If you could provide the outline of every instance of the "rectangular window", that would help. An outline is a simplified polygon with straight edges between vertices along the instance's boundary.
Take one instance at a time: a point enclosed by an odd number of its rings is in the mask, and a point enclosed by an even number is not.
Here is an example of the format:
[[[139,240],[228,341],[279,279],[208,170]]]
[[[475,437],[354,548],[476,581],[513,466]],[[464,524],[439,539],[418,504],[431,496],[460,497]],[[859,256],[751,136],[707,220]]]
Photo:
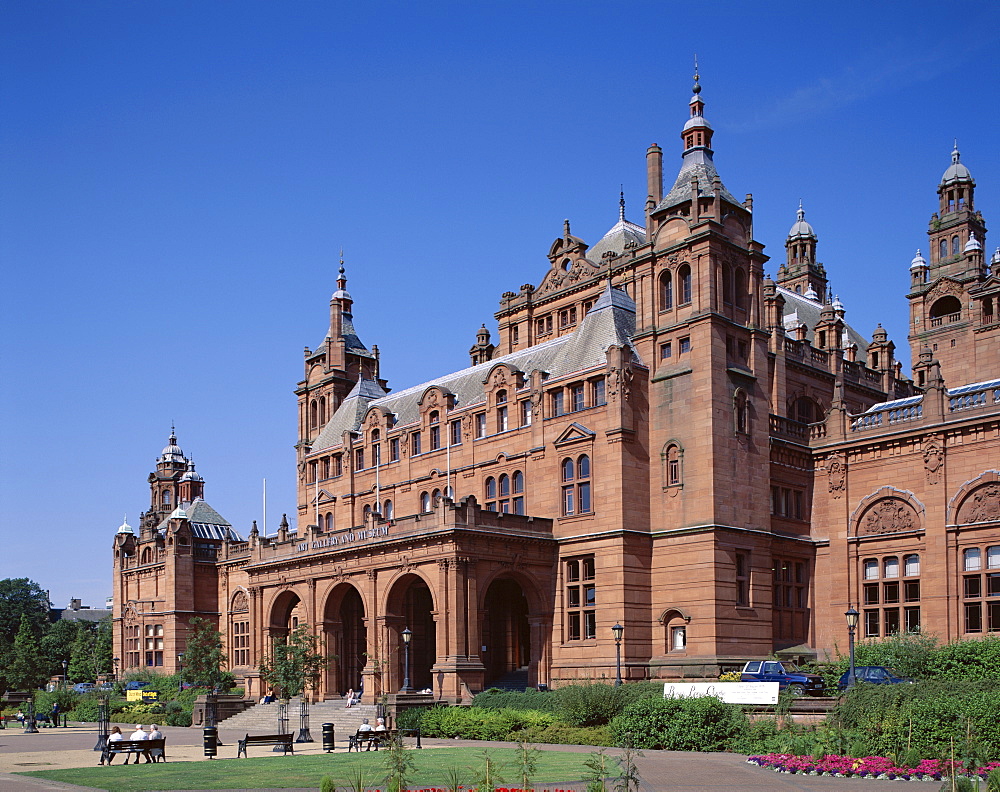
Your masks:
[[[877,610],[866,610],[864,613],[864,633],[865,637],[877,637],[880,635],[879,628],[879,611]]]
[[[904,584],[904,602],[916,602],[920,600],[920,585],[919,581],[906,581]]]
[[[576,412],[584,409],[584,386],[581,384],[575,385],[570,388],[570,395],[571,411]]]
[[[525,400],[520,402],[520,426],[526,427],[531,425],[531,421],[532,413],[530,400]]]
[[[565,411],[564,406],[564,394],[561,389],[554,391],[550,394],[552,411],[552,416],[558,416],[563,415]]]
[[[809,612],[807,605],[808,567],[804,561],[797,559],[774,559],[772,569],[774,584],[772,599],[772,626],[775,637],[799,641],[805,640],[808,632]]]
[[[883,602],[886,604],[894,604],[899,603],[899,582],[887,582],[883,584]]]
[[[360,471],[364,469],[365,465],[365,460],[364,449],[360,448],[355,450],[355,469]]]
[[[987,548],[987,569],[1000,569],[1000,546],[992,546]]]
[[[964,577],[963,582],[963,596],[967,599],[977,599],[982,597],[981,575],[969,575]]]
[[[497,432],[505,432],[508,428],[508,408],[505,406],[501,406],[496,408],[497,426]]]
[[[584,514],[591,512],[590,482],[583,482],[577,485],[578,493],[578,507],[579,513]]]
[[[567,640],[587,640],[596,638],[596,583],[586,581],[595,581],[595,564],[593,556],[568,560],[565,565],[567,587],[566,585]],[[584,583],[580,584],[581,577]]]
[[[879,576],[879,565],[877,559],[868,559],[863,562],[863,576],[865,580],[877,580]]]
[[[904,609],[905,623],[905,630],[908,632],[919,632],[921,623],[920,618],[920,607],[908,607]]]
[[[736,569],[736,602],[737,606],[749,607],[750,599],[749,554],[744,552],[737,552],[735,555]]]
[[[455,419],[450,422],[450,445],[460,445],[462,441],[461,434],[461,419]]]
[[[389,439],[390,462],[395,462],[399,460],[400,456],[400,442],[398,437]]]
[[[894,635],[900,633],[900,617],[899,608],[886,608],[884,611],[884,618],[885,632],[886,636]]]
[[[668,342],[661,343],[660,348],[660,354],[661,360],[666,360],[672,358],[672,342]]]
[[[981,557],[979,548],[968,548],[963,551],[964,571],[968,572],[975,571],[979,571],[981,568]]]
[[[592,406],[602,406],[606,404],[606,384],[605,380],[602,376],[601,378],[593,381],[591,385]]]
[[[317,481],[318,469],[318,465],[316,461],[312,461],[309,463],[308,474],[308,483],[314,483]]]
[[[515,324],[511,326],[511,338],[513,346],[519,344],[519,325]]]
[[[920,572],[920,564],[919,555],[912,554],[904,557],[904,574],[906,577],[919,576]]]
[[[421,432],[413,432],[411,435],[411,456],[416,456],[421,454]]]
[[[484,438],[486,435],[486,413],[477,413],[474,418],[475,422],[475,435],[477,439]]]
[[[524,496],[516,496],[512,498],[513,506],[513,513],[519,515],[525,515],[524,504]]]
[[[965,633],[977,633],[982,632],[982,603],[978,602],[966,603],[964,607],[965,615]]]
[[[679,353],[684,354],[689,353],[691,349],[690,337],[684,337],[679,339]]]
[[[440,425],[432,425],[429,430],[430,451],[441,449],[441,444]]]
[[[338,454],[333,457],[333,477],[340,477],[343,472],[343,462],[342,455]]]
[[[575,514],[574,497],[575,486],[570,485],[563,487],[563,513],[566,517]]]
[[[879,584],[875,583],[870,584],[865,584],[863,591],[863,601],[865,605],[875,605],[879,604]]]

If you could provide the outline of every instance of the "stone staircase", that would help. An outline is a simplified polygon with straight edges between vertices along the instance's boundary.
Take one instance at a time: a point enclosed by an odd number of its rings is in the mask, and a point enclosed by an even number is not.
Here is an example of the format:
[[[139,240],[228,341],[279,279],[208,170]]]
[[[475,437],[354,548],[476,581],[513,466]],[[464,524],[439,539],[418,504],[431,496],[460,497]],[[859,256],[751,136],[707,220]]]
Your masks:
[[[335,736],[338,742],[346,739],[346,735],[355,733],[366,717],[374,727],[376,720],[376,706],[369,704],[359,704],[347,709],[342,698],[311,704],[309,708],[309,725],[310,733],[315,741],[321,741],[323,723],[333,723]],[[222,729],[241,731],[251,734],[272,734],[278,732],[278,720],[279,704],[275,702],[270,704],[257,704],[245,711],[219,722],[218,727]],[[300,699],[294,697],[287,706],[288,730],[294,734],[298,734],[299,724],[299,707]]]
[[[502,676],[486,685],[486,688],[494,688],[509,691],[523,692],[529,685],[529,673],[527,667],[522,667],[508,672]]]

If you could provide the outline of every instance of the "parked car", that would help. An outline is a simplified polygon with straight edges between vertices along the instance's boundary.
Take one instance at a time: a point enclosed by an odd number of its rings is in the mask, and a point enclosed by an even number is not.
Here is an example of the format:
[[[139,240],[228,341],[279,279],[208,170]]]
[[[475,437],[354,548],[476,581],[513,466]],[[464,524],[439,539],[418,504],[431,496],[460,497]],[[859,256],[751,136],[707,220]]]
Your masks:
[[[779,682],[779,690],[789,690],[794,696],[809,695],[823,695],[825,691],[824,681],[819,675],[803,673],[793,662],[765,660],[747,662],[741,674],[741,681],[746,682],[752,681],[773,682]]]
[[[126,682],[124,686],[124,690],[140,690],[144,689],[148,687],[149,683],[136,680],[131,680]]]
[[[93,683],[77,683],[72,687],[73,692],[81,694],[86,693],[90,691],[95,689],[96,685]]]
[[[864,682],[870,684],[894,684],[907,683],[912,684],[914,680],[904,676],[889,668],[882,666],[855,666],[855,677],[857,682]],[[850,670],[843,673],[838,682],[838,689],[843,690],[847,689]]]

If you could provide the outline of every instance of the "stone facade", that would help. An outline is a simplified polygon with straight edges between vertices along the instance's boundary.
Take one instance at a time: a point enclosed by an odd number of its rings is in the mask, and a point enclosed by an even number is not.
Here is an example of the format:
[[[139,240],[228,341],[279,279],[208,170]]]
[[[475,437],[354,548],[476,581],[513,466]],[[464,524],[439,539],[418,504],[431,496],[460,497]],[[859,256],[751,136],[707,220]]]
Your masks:
[[[122,667],[176,667],[191,615],[217,619],[233,671],[259,696],[256,666],[272,643],[304,623],[316,635],[331,661],[314,694],[331,698],[359,685],[377,694],[398,691],[405,681],[444,700],[459,701],[495,682],[558,685],[568,680],[615,678],[614,624],[623,625],[622,674],[626,680],[710,674],[774,652],[822,658],[847,644],[844,611],[855,605],[862,613],[862,636],[919,628],[945,639],[1000,630],[1000,355],[992,316],[1000,289],[1000,254],[984,264],[985,224],[972,204],[974,183],[956,153],[939,189],[940,212],[931,223],[932,263],[914,259],[911,301],[914,382],[903,377],[893,344],[879,326],[869,341],[846,323],[844,306],[828,292],[826,268],[816,259],[818,238],[800,206],[775,281],[765,275],[764,247],[751,237],[752,196],[739,201],[725,188],[712,160],[712,133],[697,82],[681,137],[684,161],[671,188],[664,190],[661,147],[647,150],[648,195],[644,225],[627,221],[623,199],[617,223],[592,248],[565,225],[539,281],[501,295],[496,345],[483,325],[470,352],[471,367],[395,393],[381,376],[377,347],[366,348],[355,332],[345,270],[340,268],[326,336],[316,349],[306,348],[298,401],[296,530],[284,520],[276,535],[240,535],[203,500],[203,482],[172,437],[150,477],[151,501],[138,535],[123,525],[115,539],[115,614]]]

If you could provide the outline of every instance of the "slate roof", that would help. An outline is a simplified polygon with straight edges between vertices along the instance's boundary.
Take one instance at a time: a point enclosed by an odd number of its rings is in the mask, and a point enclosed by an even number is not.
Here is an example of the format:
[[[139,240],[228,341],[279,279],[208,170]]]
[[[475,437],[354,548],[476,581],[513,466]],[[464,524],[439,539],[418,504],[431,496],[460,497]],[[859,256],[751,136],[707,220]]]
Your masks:
[[[785,299],[783,314],[784,325],[787,332],[792,333],[803,321],[807,327],[806,337],[811,343],[814,339],[815,327],[819,320],[821,312],[824,306],[820,303],[778,285],[777,290]],[[849,342],[857,346],[857,362],[867,362],[867,349],[870,341],[852,327],[845,323],[845,331]]]
[[[646,241],[645,229],[641,226],[621,218],[596,244],[587,251],[587,258],[598,264],[602,264],[603,254],[611,250],[620,256],[624,253],[626,244],[634,242],[639,245],[644,245]]]
[[[992,389],[1000,389],[1000,379],[994,379],[985,381],[963,385],[955,388],[946,389],[946,394],[949,398],[963,395],[970,393]],[[876,404],[867,409],[864,413],[872,413],[921,403],[923,399],[923,394]]]
[[[425,390],[435,385],[455,394],[457,407],[464,408],[478,404],[485,404],[484,381],[495,365],[505,363],[527,374],[534,370],[544,371],[552,379],[605,364],[607,348],[631,343],[631,338],[635,331],[635,303],[625,292],[608,286],[574,332],[492,360],[488,363],[470,367],[388,395],[374,381],[360,380],[320,433],[312,448],[313,452],[341,446],[343,431],[356,431],[370,407],[382,407],[395,415],[398,425],[415,424],[419,419],[419,402]],[[641,365],[643,361],[633,352],[635,362]]]
[[[347,352],[366,357],[373,357],[372,353],[361,341],[353,324],[353,315],[349,313],[345,312],[341,314],[341,321],[342,335],[345,340],[345,347]],[[330,338],[326,337],[317,349],[324,349],[330,342]]]
[[[205,501],[197,497],[193,502],[184,504],[176,509],[169,517],[165,519],[156,527],[163,534],[166,530],[169,519],[178,517],[189,521],[194,538],[235,541],[240,542],[245,541],[232,527],[230,523]]]
[[[671,207],[691,199],[691,179],[697,176],[700,195],[707,197],[714,197],[713,182],[719,176],[710,152],[704,148],[697,148],[685,152],[680,170],[673,186],[660,202],[655,211]],[[721,197],[735,205],[742,205],[723,185],[721,189]]]

